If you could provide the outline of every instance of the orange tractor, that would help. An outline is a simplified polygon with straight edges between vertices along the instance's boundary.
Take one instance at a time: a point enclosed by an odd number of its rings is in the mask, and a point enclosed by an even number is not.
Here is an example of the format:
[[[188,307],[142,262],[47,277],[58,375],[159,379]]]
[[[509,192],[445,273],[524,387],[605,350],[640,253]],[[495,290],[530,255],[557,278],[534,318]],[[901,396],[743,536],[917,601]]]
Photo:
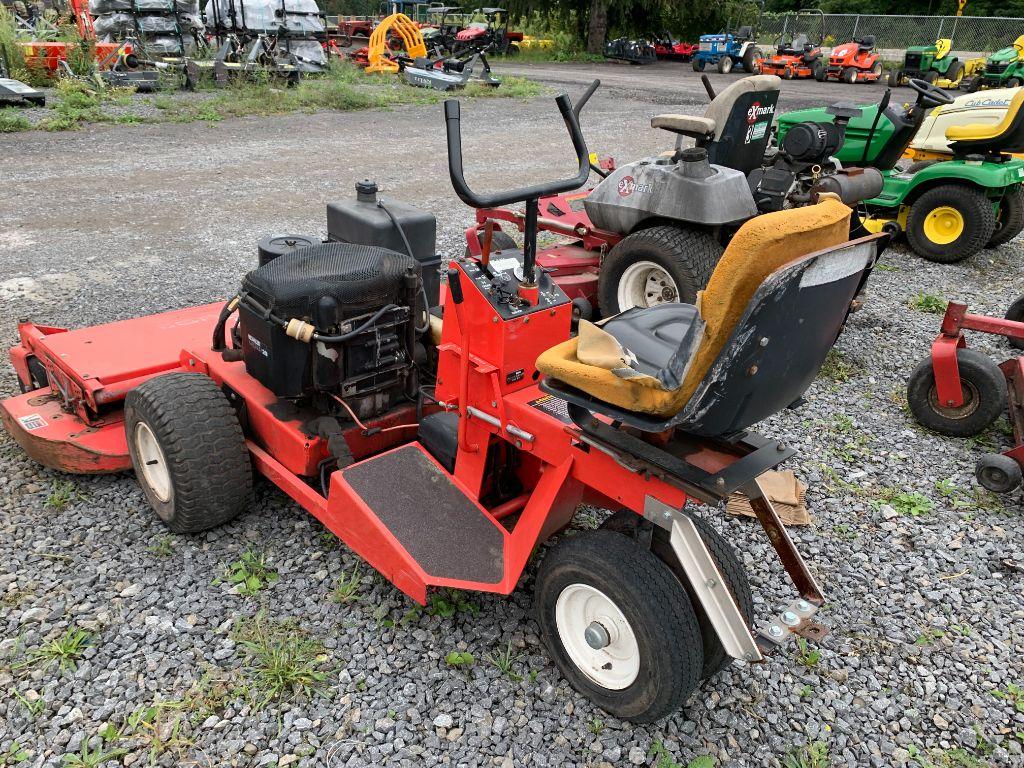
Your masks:
[[[776,41],[776,52],[761,62],[761,73],[768,75],[774,74],[784,79],[805,78],[813,77],[817,80],[823,80],[826,67],[821,48],[824,37],[824,14],[820,11],[812,12],[820,21],[816,38],[812,40],[806,33],[788,33],[784,31]],[[795,28],[799,28],[799,14],[793,21]]]

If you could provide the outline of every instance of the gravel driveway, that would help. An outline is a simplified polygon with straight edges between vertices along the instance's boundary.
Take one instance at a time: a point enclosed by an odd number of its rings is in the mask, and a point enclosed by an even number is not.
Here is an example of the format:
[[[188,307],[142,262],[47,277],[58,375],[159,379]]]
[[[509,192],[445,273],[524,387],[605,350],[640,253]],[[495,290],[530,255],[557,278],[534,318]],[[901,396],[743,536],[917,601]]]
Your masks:
[[[996,498],[980,491],[972,478],[975,456],[1009,440],[999,428],[973,443],[926,434],[909,419],[903,396],[905,376],[926,351],[941,318],[908,307],[918,294],[966,300],[975,310],[1000,314],[1020,292],[1024,250],[1018,241],[955,266],[931,265],[894,247],[871,279],[867,306],[852,318],[826,373],[810,388],[804,408],[772,418],[761,430],[800,448],[790,465],[808,485],[813,525],[792,531],[828,594],[824,618],[833,629],[817,653],[792,650],[757,666],[738,664],[702,688],[684,711],[655,726],[634,727],[607,717],[566,685],[540,648],[530,599],[534,566],[513,596],[448,595],[421,612],[269,484],[260,483],[250,512],[224,528],[194,537],[168,537],[131,476],[67,477],[32,464],[4,434],[0,439],[0,749],[9,764],[56,767],[67,754],[112,753],[111,764],[228,766],[683,766],[704,755],[726,766],[772,766],[797,753],[807,766],[1022,766],[1024,610],[1021,497]],[[323,235],[325,201],[349,197],[356,179],[372,177],[390,194],[429,208],[439,217],[440,249],[454,254],[473,215],[457,201],[447,181],[440,106],[369,113],[329,113],[182,125],[101,126],[77,133],[0,136],[5,169],[0,194],[0,330],[11,343],[17,317],[76,327],[229,296],[256,258],[256,239],[282,231]],[[550,98],[521,103],[487,100],[464,106],[467,167],[479,186],[506,187],[572,173],[571,148]],[[647,127],[662,98],[615,89],[595,97],[583,117],[591,148],[625,158],[662,150],[672,139]],[[766,539],[751,521],[708,510],[712,523],[736,542],[751,575],[760,616],[791,596]],[[315,694],[261,705],[266,681],[254,675],[251,639],[270,636],[307,661]],[[254,595],[242,595],[225,576],[246,551],[265,556],[264,575]],[[970,343],[1002,360],[1008,350],[992,338],[975,336]],[[470,652],[476,663],[454,667],[445,659],[453,651]],[[15,376],[4,363],[0,395],[16,392]],[[698,111],[693,90],[681,110]],[[509,648],[510,665],[490,662]]]

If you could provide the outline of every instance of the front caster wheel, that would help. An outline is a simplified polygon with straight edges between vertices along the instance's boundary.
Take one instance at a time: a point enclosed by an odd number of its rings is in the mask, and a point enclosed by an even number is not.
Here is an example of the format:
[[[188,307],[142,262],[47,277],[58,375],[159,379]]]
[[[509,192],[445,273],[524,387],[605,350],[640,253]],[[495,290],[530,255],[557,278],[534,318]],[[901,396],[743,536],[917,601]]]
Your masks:
[[[209,376],[192,373],[175,373],[153,377],[129,392],[125,400],[124,421],[129,451],[136,476],[150,504],[164,523],[175,533],[192,533],[209,529],[233,519],[247,506],[252,491],[252,468],[238,416],[223,393]]]
[[[632,722],[653,722],[680,708],[699,683],[703,663],[702,636],[690,598],[668,567],[651,552],[628,538],[611,531],[601,530],[580,533],[553,546],[545,557],[537,577],[534,595],[543,642],[560,670],[573,687],[610,714]]]
[[[909,407],[915,419],[923,426],[938,433],[956,437],[970,437],[980,433],[990,426],[1006,407],[1006,384],[1000,368],[987,356],[974,350],[964,348],[957,350],[957,361],[963,401],[959,407],[943,405],[939,401],[931,357],[924,358],[908,379],[907,395]]]
[[[1020,486],[1022,481],[1022,471],[1020,465],[1010,457],[1000,454],[985,454],[976,462],[976,478],[983,487],[995,493],[1008,493]]]

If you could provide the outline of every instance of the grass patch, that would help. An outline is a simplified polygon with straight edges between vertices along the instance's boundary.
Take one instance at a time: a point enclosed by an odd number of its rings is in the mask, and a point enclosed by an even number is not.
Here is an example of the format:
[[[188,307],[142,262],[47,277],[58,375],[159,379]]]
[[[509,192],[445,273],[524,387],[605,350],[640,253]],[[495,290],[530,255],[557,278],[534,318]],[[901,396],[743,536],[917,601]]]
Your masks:
[[[930,645],[936,642],[945,636],[945,632],[936,628],[927,628],[914,640],[914,645],[921,647]]]
[[[30,691],[28,695],[24,694],[17,690],[12,688],[10,692],[24,708],[31,719],[37,718],[42,712],[45,707],[45,702],[44,698]],[[31,698],[32,694],[35,698]]]
[[[83,656],[87,648],[92,642],[92,634],[84,630],[69,628],[63,635],[29,651],[26,660],[17,667],[29,667],[46,670],[57,664],[61,672],[68,670],[73,671],[77,668],[77,663]]]
[[[859,366],[847,360],[845,354],[836,348],[832,348],[827,355],[819,373],[819,377],[823,377],[839,383],[843,383],[848,381],[859,372]]]
[[[683,764],[676,761],[661,741],[655,741],[651,746],[648,753],[654,760],[651,764],[652,768],[684,768]],[[714,758],[707,755],[695,757],[686,764],[685,768],[715,768],[716,762]]]
[[[916,517],[928,514],[933,510],[934,504],[929,498],[919,493],[897,492],[893,489],[883,489],[881,496],[881,503],[887,503],[900,515]]]
[[[239,595],[251,596],[279,580],[279,575],[269,563],[269,559],[265,553],[249,549],[242,554],[240,559],[229,564],[225,574],[224,580],[233,585]]]
[[[828,752],[828,745],[822,741],[815,741],[790,751],[784,758],[782,762],[783,768],[828,768],[830,763]]]
[[[989,768],[989,763],[973,755],[963,748],[956,748],[944,750],[940,749],[932,749],[926,753],[920,749],[911,745],[908,750],[910,756],[911,764],[920,768]]]
[[[450,666],[454,668],[471,668],[475,663],[475,657],[470,651],[450,651],[445,657],[445,662]]]
[[[86,494],[78,489],[74,482],[70,481],[55,481],[51,487],[51,491],[44,503],[45,507],[58,511],[64,510],[69,504],[81,501],[87,498]]]
[[[147,548],[147,552],[159,558],[165,558],[170,556],[174,550],[172,537],[168,536],[163,536],[153,540],[153,541]]]
[[[806,639],[798,636],[795,656],[797,661],[803,666],[809,669],[816,667],[819,663],[821,658],[821,654],[820,650],[809,645]]]
[[[127,754],[127,749],[107,749],[105,745],[99,745],[94,748],[89,748],[89,742],[84,742],[79,753],[65,754],[62,758],[61,764],[70,768],[95,768],[109,761],[114,760]]]
[[[232,637],[244,654],[247,674],[251,686],[250,697],[256,708],[261,708],[273,700],[297,698],[323,693],[328,657],[322,644],[310,636],[293,620],[275,621],[270,619],[261,611],[250,619],[242,620],[232,633]]]
[[[12,133],[30,130],[32,126],[16,107],[9,107],[0,110],[0,133]]]
[[[925,293],[920,293],[908,301],[908,306],[912,309],[926,313],[935,314],[944,314],[948,301],[940,297]]]
[[[426,609],[428,615],[436,617],[449,618],[464,613],[476,616],[480,610],[478,605],[467,598],[465,593],[455,589],[447,588],[440,593],[433,595]]]
[[[342,604],[358,601],[362,597],[357,593],[361,584],[361,577],[359,565],[357,563],[351,571],[342,573],[337,579],[330,596],[333,601]]]
[[[515,672],[513,666],[520,656],[512,651],[512,640],[509,641],[505,649],[494,654],[491,654],[485,657],[487,661],[497,668],[501,673],[514,682],[518,682],[522,680],[522,676]]]

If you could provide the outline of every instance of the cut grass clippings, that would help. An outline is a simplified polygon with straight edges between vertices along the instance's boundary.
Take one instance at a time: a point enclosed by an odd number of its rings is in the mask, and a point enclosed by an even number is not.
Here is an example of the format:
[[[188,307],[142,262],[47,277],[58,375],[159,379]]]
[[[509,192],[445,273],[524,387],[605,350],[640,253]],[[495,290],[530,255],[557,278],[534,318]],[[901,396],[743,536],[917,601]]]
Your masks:
[[[228,118],[279,115],[300,112],[368,110],[404,105],[434,104],[452,96],[463,98],[498,97],[528,99],[542,94],[544,90],[540,84],[520,77],[507,76],[497,88],[471,82],[464,90],[451,94],[410,86],[396,76],[368,75],[354,65],[342,62],[334,64],[324,76],[308,78],[293,86],[269,79],[234,81],[224,89],[204,88],[197,94],[165,92],[148,97],[136,97],[130,89],[112,88],[81,80],[65,80],[58,83],[56,96],[45,118],[35,126],[13,109],[0,110],[0,132],[15,132],[38,128],[50,131],[73,130],[90,123],[217,122]],[[131,105],[144,98],[158,111],[158,117],[143,117],[131,113]]]

